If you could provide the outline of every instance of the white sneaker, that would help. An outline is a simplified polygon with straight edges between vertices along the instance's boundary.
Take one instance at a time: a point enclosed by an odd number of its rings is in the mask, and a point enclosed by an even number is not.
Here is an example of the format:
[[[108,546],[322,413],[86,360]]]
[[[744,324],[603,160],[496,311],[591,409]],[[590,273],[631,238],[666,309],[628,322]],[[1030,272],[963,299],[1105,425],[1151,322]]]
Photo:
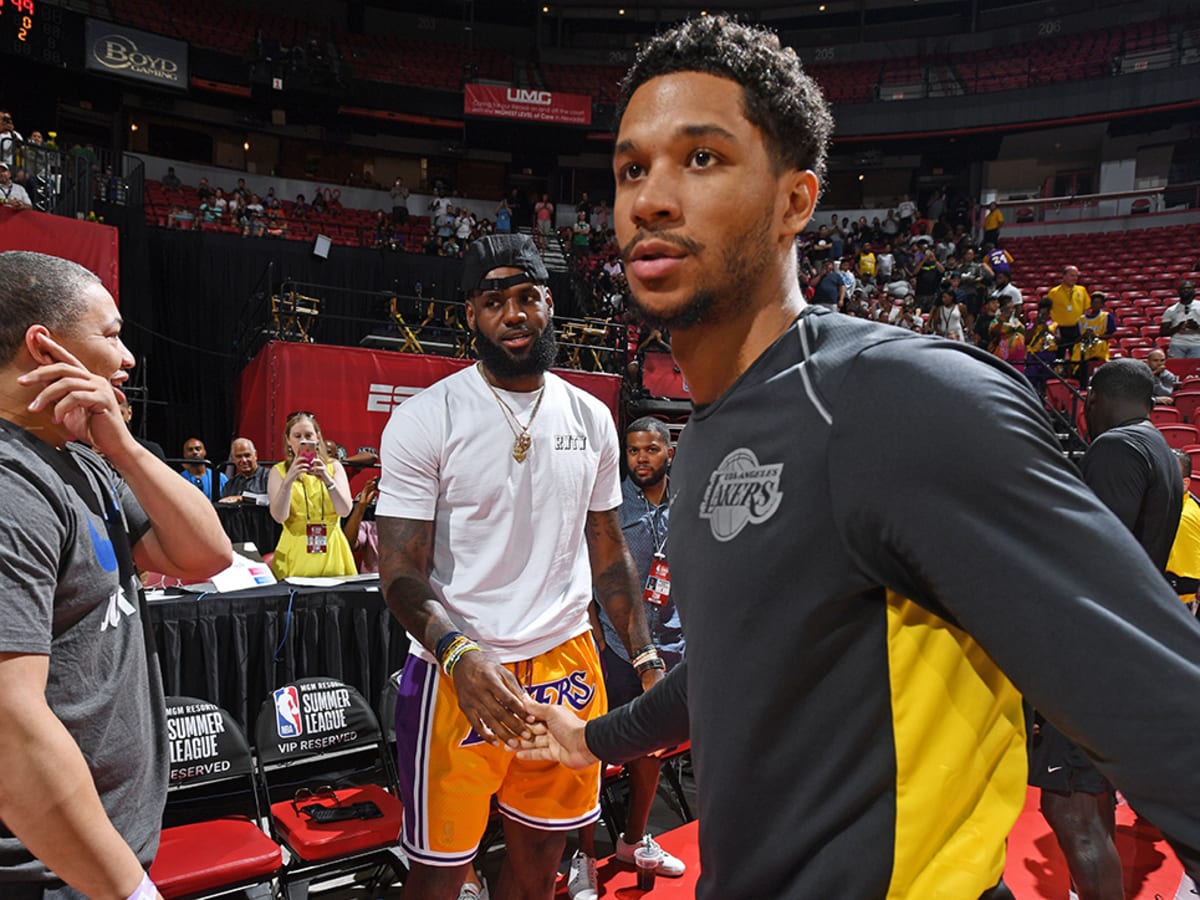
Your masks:
[[[489,900],[489,895],[486,882],[479,886],[468,882],[463,885],[458,896],[458,900]]]
[[[666,851],[648,834],[644,840],[631,843],[626,842],[623,836],[619,837],[616,846],[615,855],[620,861],[634,865],[634,851],[646,842],[659,853],[659,863],[657,869],[658,874],[670,877],[678,877],[683,875],[686,870],[686,864],[681,860]]]
[[[595,859],[577,850],[571,859],[568,873],[567,888],[568,895],[571,900],[598,900],[598,884]]]

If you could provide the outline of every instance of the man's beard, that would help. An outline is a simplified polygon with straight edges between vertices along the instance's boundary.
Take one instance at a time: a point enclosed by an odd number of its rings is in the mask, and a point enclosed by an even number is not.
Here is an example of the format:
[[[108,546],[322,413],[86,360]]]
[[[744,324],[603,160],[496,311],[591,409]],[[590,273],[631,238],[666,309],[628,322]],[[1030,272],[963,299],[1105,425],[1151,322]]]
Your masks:
[[[504,346],[489,339],[478,329],[473,332],[476,351],[485,368],[496,377],[504,379],[519,378],[542,374],[551,368],[556,360],[558,348],[555,332],[552,324],[547,324],[546,328],[537,336],[524,354],[519,357],[513,356]]]
[[[629,471],[630,478],[639,489],[643,491],[660,483],[667,476],[667,466],[657,469],[647,478],[641,478],[637,473],[635,468],[631,468]]]
[[[732,241],[723,259],[726,278],[722,284],[697,284],[695,290],[682,307],[668,313],[653,314],[637,296],[631,285],[626,298],[638,321],[650,328],[682,330],[701,324],[715,324],[723,320],[736,307],[739,291],[746,290],[759,279],[770,258],[770,229],[771,213],[768,209],[766,214],[751,225],[739,238]],[[690,249],[703,250],[703,245],[686,239],[678,238],[672,241]],[[622,258],[627,268],[629,253],[636,244],[632,242],[623,249]]]

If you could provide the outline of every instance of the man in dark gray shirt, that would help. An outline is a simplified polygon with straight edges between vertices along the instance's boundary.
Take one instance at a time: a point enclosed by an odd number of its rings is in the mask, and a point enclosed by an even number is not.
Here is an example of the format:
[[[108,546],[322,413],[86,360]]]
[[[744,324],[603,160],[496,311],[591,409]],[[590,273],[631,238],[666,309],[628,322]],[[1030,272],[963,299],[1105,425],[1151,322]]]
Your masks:
[[[121,319],[111,296],[93,274],[72,262],[35,253],[0,252],[0,823],[0,896],[7,900],[78,898],[151,900],[158,895],[145,873],[156,852],[167,783],[167,753],[161,680],[139,609],[140,590],[135,567],[204,580],[230,563],[232,550],[208,501],[134,440],[118,406],[133,358],[120,339]]]
[[[671,487],[670,557],[689,658],[647,694],[589,724],[528,701],[525,709],[538,733],[519,753],[576,765],[628,759],[691,736],[698,792],[702,899],[1010,897],[1002,882],[1006,836],[1025,802],[1026,751],[1022,694],[1084,749],[1142,813],[1164,830],[1191,875],[1200,874],[1200,773],[1185,753],[1200,729],[1200,632],[1137,542],[1067,466],[1036,396],[1010,366],[973,348],[804,306],[791,242],[813,216],[832,122],[818,88],[773,34],[712,16],[690,21],[647,42],[623,86],[614,156],[616,230],[636,308],[655,328],[667,324],[696,408],[679,442]],[[901,479],[877,464],[883,451],[907,464]]]
[[[1081,464],[1084,481],[1137,540],[1158,570],[1164,572],[1180,519],[1184,490],[1180,467],[1161,433],[1149,422],[1154,381],[1149,368],[1139,360],[1123,359],[1107,362],[1093,375],[1084,412],[1092,442]],[[1123,898],[1122,866],[1115,842],[1116,826],[1113,788],[1080,748],[1049,723],[1039,723],[1031,754],[1029,782],[1041,789],[1040,807],[1063,851],[1076,889],[1082,898]]]

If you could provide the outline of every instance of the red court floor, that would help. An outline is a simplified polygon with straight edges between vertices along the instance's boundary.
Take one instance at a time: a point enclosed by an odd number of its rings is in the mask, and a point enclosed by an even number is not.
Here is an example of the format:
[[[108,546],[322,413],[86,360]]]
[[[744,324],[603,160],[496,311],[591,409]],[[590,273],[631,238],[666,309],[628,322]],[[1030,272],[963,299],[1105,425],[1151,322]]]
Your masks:
[[[1065,900],[1068,896],[1068,878],[1065,863],[1051,832],[1038,810],[1038,791],[1030,788],[1025,807],[1010,836],[1005,879],[1017,900]],[[1195,897],[1174,854],[1152,826],[1137,817],[1127,805],[1120,805],[1117,810],[1118,846],[1124,864],[1126,900],[1190,900]],[[649,896],[657,900],[694,897],[695,880],[698,873],[697,823],[693,822],[659,835],[658,840],[668,850],[688,863],[689,869],[681,879],[659,878],[652,894],[648,895],[636,888],[633,868],[609,858],[600,862],[598,869],[600,896],[628,900]],[[566,897],[565,885],[560,884],[559,897]]]

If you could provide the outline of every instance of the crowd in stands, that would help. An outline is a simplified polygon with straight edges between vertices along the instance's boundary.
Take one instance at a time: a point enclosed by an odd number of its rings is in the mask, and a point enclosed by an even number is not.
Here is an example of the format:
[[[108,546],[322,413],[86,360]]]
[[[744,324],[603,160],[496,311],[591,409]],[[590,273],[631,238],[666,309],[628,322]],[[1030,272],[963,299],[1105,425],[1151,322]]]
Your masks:
[[[321,29],[319,35],[306,21],[220,2],[193,8],[160,0],[114,0],[111,13],[118,21],[241,58],[291,58],[298,52],[316,59],[322,69],[344,67],[345,74],[367,81],[416,86],[432,90],[459,91],[465,81],[480,79],[512,83],[523,62],[499,50],[455,45],[411,36],[390,36]],[[812,64],[809,69],[833,103],[861,103],[910,95],[893,89],[921,85],[926,95],[994,92],[1101,77],[1121,72],[1122,60],[1134,54],[1161,52],[1180,58],[1196,52],[1195,15],[1169,19],[1157,19],[1095,29],[1077,34],[1050,34],[1039,39],[979,50],[936,55]],[[530,63],[532,81],[551,90],[588,95],[603,103],[615,102],[624,66]]]

